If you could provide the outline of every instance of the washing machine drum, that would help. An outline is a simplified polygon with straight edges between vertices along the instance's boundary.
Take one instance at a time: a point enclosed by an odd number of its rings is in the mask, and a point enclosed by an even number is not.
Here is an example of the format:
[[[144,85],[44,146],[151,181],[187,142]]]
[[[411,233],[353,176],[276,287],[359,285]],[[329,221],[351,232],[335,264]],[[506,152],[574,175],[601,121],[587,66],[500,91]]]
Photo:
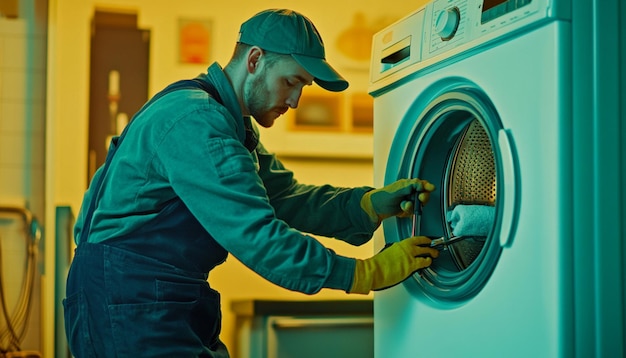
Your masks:
[[[400,177],[415,177],[428,180],[436,185],[438,189],[432,193],[429,203],[423,207],[419,227],[414,228],[411,219],[399,219],[393,224],[389,224],[390,230],[385,229],[385,236],[397,235],[398,240],[413,234],[436,238],[443,237],[450,238],[454,236],[452,225],[447,219],[448,214],[461,204],[469,208],[480,206],[488,207],[493,214],[488,221],[486,231],[477,236],[465,236],[463,240],[453,242],[439,251],[440,255],[429,268],[418,271],[412,276],[423,292],[435,302],[462,303],[472,298],[482,289],[494,270],[502,250],[500,240],[496,238],[500,223],[498,213],[502,211],[498,199],[499,181],[503,176],[502,157],[498,151],[498,133],[502,128],[499,119],[489,102],[467,91],[460,91],[442,97],[414,120],[415,125],[405,140],[399,140],[400,144],[391,150],[399,153],[401,144],[404,148],[404,153],[398,160],[399,170],[388,167],[388,175],[396,175]]]

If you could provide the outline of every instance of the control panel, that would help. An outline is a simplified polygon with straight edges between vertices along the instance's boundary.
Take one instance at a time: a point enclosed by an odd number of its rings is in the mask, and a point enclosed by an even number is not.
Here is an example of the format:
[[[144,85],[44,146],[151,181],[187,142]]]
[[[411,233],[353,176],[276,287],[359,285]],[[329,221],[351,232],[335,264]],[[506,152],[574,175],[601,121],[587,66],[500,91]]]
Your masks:
[[[372,84],[407,67],[426,67],[436,62],[472,48],[500,39],[522,27],[542,21],[546,21],[559,15],[554,12],[556,0],[435,0],[374,35],[370,79]]]
[[[546,2],[539,0],[436,0],[427,6],[427,13],[425,23],[429,27],[423,29],[425,33],[430,33],[429,37],[423,40],[428,43],[425,59],[436,54],[480,38],[487,34],[495,32],[500,29],[529,16],[536,13],[540,2]]]

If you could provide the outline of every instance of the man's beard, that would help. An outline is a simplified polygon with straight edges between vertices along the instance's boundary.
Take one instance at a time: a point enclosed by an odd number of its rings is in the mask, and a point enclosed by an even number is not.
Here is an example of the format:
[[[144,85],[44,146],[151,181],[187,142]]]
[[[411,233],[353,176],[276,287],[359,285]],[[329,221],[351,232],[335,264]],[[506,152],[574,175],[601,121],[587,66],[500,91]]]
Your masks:
[[[250,114],[262,127],[269,127],[272,125],[275,118],[269,118],[269,114],[271,113],[267,107],[267,102],[270,97],[270,93],[266,86],[264,81],[265,77],[264,74],[265,70],[251,81],[246,83],[244,87],[244,100]]]

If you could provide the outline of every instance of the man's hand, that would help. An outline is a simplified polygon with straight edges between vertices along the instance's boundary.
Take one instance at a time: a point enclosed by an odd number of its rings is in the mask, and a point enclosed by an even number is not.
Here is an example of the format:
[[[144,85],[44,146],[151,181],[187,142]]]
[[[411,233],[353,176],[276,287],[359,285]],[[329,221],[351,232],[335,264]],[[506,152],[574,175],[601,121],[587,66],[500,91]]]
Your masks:
[[[418,270],[429,266],[432,262],[432,258],[438,257],[440,251],[429,247],[431,241],[428,237],[420,236],[416,236],[394,243],[369,259],[363,260],[357,259],[352,288],[348,292],[353,293],[367,294],[372,290],[379,290],[393,286],[401,282],[414,272]]]
[[[366,212],[373,222],[380,224],[381,221],[391,216],[408,217],[412,215],[415,203],[412,200],[416,192],[420,192],[418,198],[423,205],[427,203],[431,192],[435,189],[435,186],[427,181],[414,178],[412,179],[401,179],[382,188],[369,191],[362,198],[360,204],[362,209]]]

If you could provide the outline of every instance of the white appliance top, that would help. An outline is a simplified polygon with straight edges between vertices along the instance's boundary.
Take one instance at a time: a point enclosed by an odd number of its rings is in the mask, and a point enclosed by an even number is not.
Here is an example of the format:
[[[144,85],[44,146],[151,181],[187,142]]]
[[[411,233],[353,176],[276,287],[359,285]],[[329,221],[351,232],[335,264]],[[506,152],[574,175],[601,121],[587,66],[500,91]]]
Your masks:
[[[545,0],[435,0],[405,17],[374,35],[370,71],[370,94],[379,91],[409,74],[428,68],[437,69],[436,64],[445,59],[449,59],[457,55],[486,46],[515,35],[521,29],[531,26],[537,26],[558,19],[569,21],[571,10],[569,1]]]

